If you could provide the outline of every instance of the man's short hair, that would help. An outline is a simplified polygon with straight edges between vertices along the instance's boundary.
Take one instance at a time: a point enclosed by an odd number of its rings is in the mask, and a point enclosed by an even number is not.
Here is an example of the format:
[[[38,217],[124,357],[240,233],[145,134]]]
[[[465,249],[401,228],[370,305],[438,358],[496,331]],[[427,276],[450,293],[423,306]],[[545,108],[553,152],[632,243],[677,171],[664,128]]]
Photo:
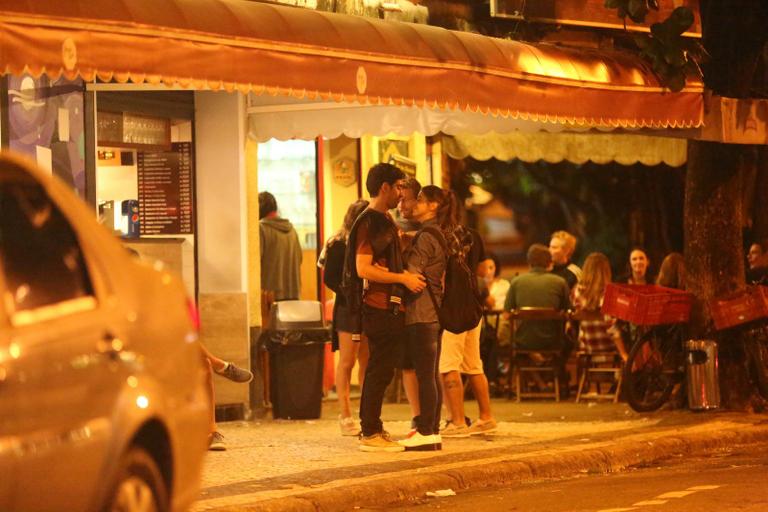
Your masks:
[[[569,258],[574,253],[577,243],[577,238],[564,230],[553,232],[550,239],[558,239],[563,242],[563,246]]]
[[[259,209],[259,219],[262,219],[268,215],[272,213],[277,211],[277,203],[275,197],[270,193],[266,191],[258,193]]]
[[[552,258],[550,253],[548,247],[542,244],[534,244],[529,247],[527,254],[527,261],[530,267],[543,268],[548,268],[552,261]]]
[[[400,169],[391,164],[385,163],[378,163],[370,168],[366,181],[366,188],[371,197],[377,197],[384,182],[393,186],[396,182],[405,178],[404,172]]]
[[[413,197],[416,198],[421,190],[422,186],[414,177],[406,177],[402,184],[402,190],[409,190],[413,192]]]

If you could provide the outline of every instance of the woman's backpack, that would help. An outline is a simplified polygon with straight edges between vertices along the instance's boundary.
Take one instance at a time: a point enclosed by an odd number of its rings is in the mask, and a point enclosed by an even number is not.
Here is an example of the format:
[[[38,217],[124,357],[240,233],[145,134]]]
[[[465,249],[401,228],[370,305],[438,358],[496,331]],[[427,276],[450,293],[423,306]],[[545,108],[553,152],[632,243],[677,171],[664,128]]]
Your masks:
[[[430,233],[437,239],[447,256],[446,270],[445,272],[443,301],[439,305],[430,287],[427,288],[438,316],[439,322],[442,328],[455,334],[459,334],[474,329],[479,323],[483,315],[483,309],[478,296],[477,281],[474,271],[468,267],[466,260],[467,250],[455,251],[449,250],[445,237],[439,228],[432,226],[426,226],[420,231]]]

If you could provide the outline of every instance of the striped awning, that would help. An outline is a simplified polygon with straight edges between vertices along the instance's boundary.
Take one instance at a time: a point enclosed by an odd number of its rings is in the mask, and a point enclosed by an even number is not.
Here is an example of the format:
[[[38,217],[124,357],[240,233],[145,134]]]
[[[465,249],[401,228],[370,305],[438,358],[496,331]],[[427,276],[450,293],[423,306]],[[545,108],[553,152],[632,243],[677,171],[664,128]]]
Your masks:
[[[649,68],[633,53],[566,47],[550,44],[531,44],[427,26],[395,22],[240,0],[0,0],[0,67],[5,73],[38,75],[108,81],[159,84],[189,88],[249,92],[313,100],[384,106],[411,106],[435,110],[465,112],[541,123],[583,127],[667,129],[700,127],[702,120],[702,84],[694,83],[678,94],[665,91]]]

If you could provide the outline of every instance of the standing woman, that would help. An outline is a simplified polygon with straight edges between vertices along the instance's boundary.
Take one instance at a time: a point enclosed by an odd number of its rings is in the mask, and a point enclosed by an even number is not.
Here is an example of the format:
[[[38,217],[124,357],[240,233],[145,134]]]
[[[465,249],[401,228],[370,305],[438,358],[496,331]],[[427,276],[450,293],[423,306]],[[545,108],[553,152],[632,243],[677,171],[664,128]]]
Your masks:
[[[358,422],[352,417],[350,405],[350,384],[352,372],[356,359],[359,363],[358,376],[361,390],[368,359],[368,347],[351,318],[344,296],[340,291],[348,235],[356,219],[367,207],[370,202],[359,199],[348,207],[341,229],[328,240],[318,263],[324,268],[323,283],[336,293],[333,312],[332,348],[339,351],[339,363],[336,371],[335,384],[341,412],[339,418],[341,434],[345,436],[356,436],[359,432]]]
[[[438,368],[441,330],[435,305],[442,303],[443,293],[443,278],[447,263],[447,248],[456,245],[446,241],[455,238],[453,216],[455,199],[452,193],[431,184],[422,188],[413,211],[414,220],[420,224],[420,228],[405,256],[406,268],[411,273],[425,275],[426,289],[410,297],[406,305],[405,317],[406,337],[404,349],[414,365],[418,383],[420,412],[416,419],[416,431],[399,442],[408,450],[441,450],[441,437],[439,433],[440,410],[442,402],[440,379]]]
[[[620,333],[615,326],[615,319],[599,314],[603,301],[606,287],[611,281],[611,271],[609,259],[603,253],[591,253],[585,261],[581,277],[575,289],[575,305],[578,312],[593,313],[595,318],[581,320],[579,324],[578,349],[589,354],[611,352],[617,352],[625,362],[628,355]]]

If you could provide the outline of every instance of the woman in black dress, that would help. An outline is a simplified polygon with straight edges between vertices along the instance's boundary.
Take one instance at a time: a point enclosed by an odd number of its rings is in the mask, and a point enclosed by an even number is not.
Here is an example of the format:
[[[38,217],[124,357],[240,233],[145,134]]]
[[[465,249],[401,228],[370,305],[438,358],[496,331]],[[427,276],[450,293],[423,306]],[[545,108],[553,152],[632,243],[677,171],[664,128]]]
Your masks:
[[[345,299],[339,288],[342,277],[347,239],[351,228],[357,218],[369,204],[367,200],[358,200],[349,206],[341,229],[328,240],[321,256],[321,264],[324,269],[323,278],[324,284],[334,291],[335,295],[333,314],[333,329],[332,346],[334,351],[339,351],[339,363],[336,370],[335,385],[341,411],[339,418],[340,429],[342,435],[356,436],[360,431],[358,421],[352,417],[350,405],[350,383],[352,373],[356,360],[359,364],[358,375],[361,390],[368,358],[368,349],[367,344],[351,320]]]

